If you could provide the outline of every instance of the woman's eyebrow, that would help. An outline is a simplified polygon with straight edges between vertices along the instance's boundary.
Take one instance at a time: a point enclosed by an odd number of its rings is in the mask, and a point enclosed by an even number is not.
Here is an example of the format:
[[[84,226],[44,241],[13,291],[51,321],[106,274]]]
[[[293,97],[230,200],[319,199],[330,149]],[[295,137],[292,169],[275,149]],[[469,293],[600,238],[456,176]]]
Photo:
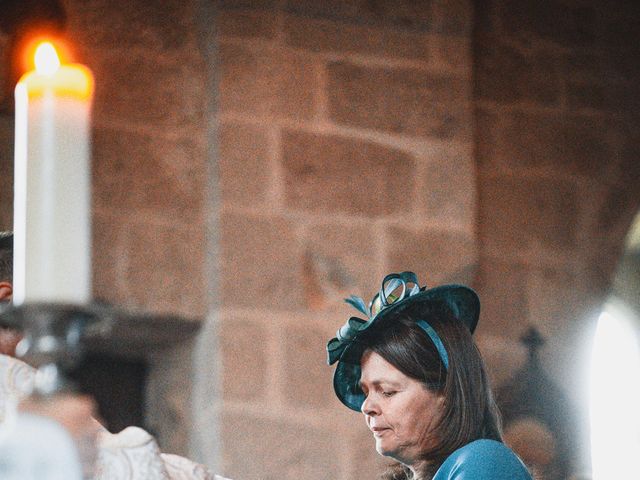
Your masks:
[[[401,382],[385,379],[376,379],[367,383],[371,385],[376,386],[385,385],[393,387],[401,387]],[[362,389],[363,385],[362,380],[358,381],[358,386]]]

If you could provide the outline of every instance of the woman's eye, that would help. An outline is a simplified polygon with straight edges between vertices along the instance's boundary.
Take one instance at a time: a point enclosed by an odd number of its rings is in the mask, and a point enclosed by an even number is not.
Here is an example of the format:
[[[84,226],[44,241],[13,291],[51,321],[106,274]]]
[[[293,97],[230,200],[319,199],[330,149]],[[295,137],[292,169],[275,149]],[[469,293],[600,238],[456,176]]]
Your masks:
[[[383,391],[382,394],[385,397],[389,397],[393,396],[396,392],[394,391]]]

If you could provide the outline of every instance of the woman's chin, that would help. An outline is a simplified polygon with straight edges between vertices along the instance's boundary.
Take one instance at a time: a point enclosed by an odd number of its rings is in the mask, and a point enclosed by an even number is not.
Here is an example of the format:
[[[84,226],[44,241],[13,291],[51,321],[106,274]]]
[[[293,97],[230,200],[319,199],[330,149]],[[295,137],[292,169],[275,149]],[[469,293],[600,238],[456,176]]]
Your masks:
[[[409,450],[402,448],[397,445],[391,445],[387,444],[383,441],[377,440],[376,443],[376,450],[378,454],[387,458],[391,459],[404,465],[412,465],[416,458],[416,456],[414,453]]]
[[[395,450],[388,445],[386,445],[386,442],[382,439],[376,439],[376,451],[382,456],[393,458],[394,458]]]

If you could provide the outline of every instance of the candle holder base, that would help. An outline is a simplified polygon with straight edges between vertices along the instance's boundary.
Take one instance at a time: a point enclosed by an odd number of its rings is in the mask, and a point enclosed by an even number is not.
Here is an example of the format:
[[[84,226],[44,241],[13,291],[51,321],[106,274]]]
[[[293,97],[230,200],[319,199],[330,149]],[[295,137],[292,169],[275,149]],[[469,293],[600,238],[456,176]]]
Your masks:
[[[83,353],[83,345],[86,340],[106,337],[111,330],[114,320],[111,308],[96,304],[82,305],[35,302],[16,306],[8,306],[0,311],[0,326],[21,332],[22,338],[16,346],[16,355],[38,370],[34,393],[47,395],[60,391],[71,389],[72,383],[65,378],[64,371],[73,367]]]

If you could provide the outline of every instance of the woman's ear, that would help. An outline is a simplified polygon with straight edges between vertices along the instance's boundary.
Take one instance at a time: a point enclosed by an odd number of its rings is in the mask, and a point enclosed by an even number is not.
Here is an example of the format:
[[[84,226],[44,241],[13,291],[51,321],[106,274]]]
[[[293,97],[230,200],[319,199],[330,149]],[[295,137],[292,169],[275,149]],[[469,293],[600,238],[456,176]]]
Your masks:
[[[0,302],[6,302],[11,301],[13,292],[13,288],[11,283],[7,282],[0,282]]]

